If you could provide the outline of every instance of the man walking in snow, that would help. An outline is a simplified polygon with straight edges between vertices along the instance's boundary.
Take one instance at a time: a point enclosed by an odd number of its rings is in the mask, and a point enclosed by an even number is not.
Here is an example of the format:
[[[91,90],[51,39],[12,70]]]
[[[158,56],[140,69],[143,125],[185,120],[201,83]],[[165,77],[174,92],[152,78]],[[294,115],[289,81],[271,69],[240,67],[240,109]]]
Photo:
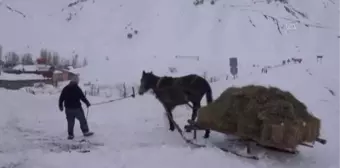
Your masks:
[[[84,136],[90,136],[94,134],[94,133],[89,131],[88,123],[87,123],[82,106],[80,101],[83,101],[86,105],[88,109],[90,105],[91,105],[85,96],[83,92],[79,86],[78,87],[79,80],[78,76],[74,76],[76,77],[72,78],[69,84],[63,88],[59,98],[59,107],[60,111],[63,111],[65,106],[66,120],[67,118],[68,128],[68,139],[73,139],[74,137],[74,131],[73,131],[75,123],[75,119],[78,119],[80,124],[81,131],[82,131]]]

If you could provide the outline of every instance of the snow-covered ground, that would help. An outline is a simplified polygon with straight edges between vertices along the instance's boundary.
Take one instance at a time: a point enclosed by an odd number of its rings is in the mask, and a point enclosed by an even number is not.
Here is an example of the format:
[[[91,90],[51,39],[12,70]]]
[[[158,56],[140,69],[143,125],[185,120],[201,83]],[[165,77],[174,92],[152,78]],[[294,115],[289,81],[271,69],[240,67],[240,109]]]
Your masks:
[[[257,151],[263,158],[259,161],[248,160],[221,151],[212,147],[197,149],[189,148],[176,132],[169,132],[163,108],[151,94],[91,107],[88,118],[90,128],[97,134],[89,139],[92,144],[81,144],[91,151],[86,153],[77,152],[80,144],[66,141],[66,115],[58,110],[57,105],[59,88],[54,89],[47,86],[34,96],[23,89],[18,91],[0,90],[0,167],[51,168],[84,167],[117,167],[121,168],[142,167],[193,167],[197,168],[218,167],[266,168],[270,167],[339,168],[339,20],[338,1],[328,0],[311,0],[289,1],[288,6],[281,3],[252,0],[219,0],[212,6],[208,0],[202,5],[194,6],[192,1],[175,0],[171,1],[163,0],[95,0],[79,1],[79,4],[67,7],[73,1],[65,0],[10,0],[0,0],[0,43],[3,47],[3,52],[14,51],[19,53],[30,52],[37,56],[41,48],[47,48],[58,52],[62,57],[68,57],[75,53],[88,58],[89,65],[85,68],[71,70],[80,74],[82,84],[89,82],[109,86],[125,82],[130,86],[138,84],[143,70],[151,70],[156,74],[178,76],[190,73],[202,74],[206,71],[209,77],[216,76],[220,78],[219,82],[212,83],[213,96],[217,97],[227,86],[253,84],[274,85],[290,91],[306,104],[311,112],[322,120],[321,136],[329,141],[326,145],[315,144],[314,148],[299,147],[300,153],[296,156],[274,153],[261,149]],[[234,80],[224,80],[229,73],[229,57],[237,57],[239,62],[239,78]],[[291,57],[302,58],[302,64],[291,64],[270,69],[267,74],[261,74],[261,67],[268,65],[274,66]],[[174,112],[174,118],[182,127],[191,114],[186,107],[177,107]],[[225,136],[214,132],[209,141],[216,143],[223,144]],[[87,96],[92,104],[106,100],[102,97]],[[192,59],[176,59],[176,55],[183,56],[199,56],[199,62]],[[295,9],[307,14],[308,19],[295,12],[296,17],[286,11]],[[75,124],[76,139],[81,139],[79,125]],[[316,55],[324,55],[322,64],[316,63]],[[169,67],[175,67],[178,72],[173,74],[169,73]],[[134,34],[131,39],[126,38],[128,33]],[[253,67],[253,63],[261,66]]]
[[[17,165],[24,167],[112,167],[209,167],[243,167],[247,168],[256,167],[260,168],[269,167],[299,167],[318,168],[323,167],[332,168],[338,167],[339,149],[339,108],[338,103],[339,95],[338,83],[331,82],[333,76],[325,77],[321,76],[324,65],[293,64],[273,69],[266,74],[254,72],[250,75],[234,80],[223,80],[212,84],[215,98],[224,89],[232,85],[258,84],[278,86],[283,89],[290,91],[306,104],[311,112],[322,120],[321,136],[329,141],[326,145],[315,144],[315,148],[299,147],[300,153],[294,156],[287,154],[270,153],[262,148],[258,152],[263,158],[259,161],[248,160],[223,152],[218,149],[211,147],[199,149],[192,149],[181,139],[177,132],[168,132],[168,123],[164,115],[164,110],[152,94],[106,104],[91,107],[89,113],[88,120],[91,129],[97,133],[89,139],[92,144],[88,153],[80,153],[75,150],[67,151],[73,144],[76,148],[77,143],[66,142],[66,124],[65,115],[57,109],[58,95],[33,95],[20,91],[11,91],[1,90],[1,102],[2,112],[0,122],[1,133],[0,154],[0,165],[6,167]],[[174,113],[175,120],[179,122],[182,127],[191,114],[185,107],[177,107]],[[223,144],[225,136],[214,132],[211,137],[210,142]],[[77,123],[75,129],[77,139],[81,139],[81,132]],[[89,96],[89,100],[93,103],[103,101],[103,99]],[[332,89],[336,95],[334,97],[326,88]],[[201,138],[200,143],[206,143]],[[204,134],[200,133],[200,137]]]

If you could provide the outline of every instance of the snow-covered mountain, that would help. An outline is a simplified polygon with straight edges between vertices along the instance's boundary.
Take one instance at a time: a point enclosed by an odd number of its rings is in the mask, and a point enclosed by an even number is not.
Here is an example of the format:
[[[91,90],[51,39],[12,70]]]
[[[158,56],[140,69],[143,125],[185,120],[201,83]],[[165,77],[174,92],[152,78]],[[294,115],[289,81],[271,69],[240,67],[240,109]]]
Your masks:
[[[0,20],[2,24],[0,34],[0,41],[5,51],[28,52],[38,55],[41,48],[47,48],[59,52],[62,57],[69,57],[76,53],[83,57],[89,58],[89,63],[92,67],[90,71],[97,71],[109,56],[111,61],[105,71],[113,71],[111,76],[115,77],[116,72],[127,71],[132,67],[142,69],[150,68],[154,66],[165,66],[162,61],[167,65],[176,55],[187,56],[200,56],[202,66],[208,68],[213,64],[217,72],[225,70],[224,64],[215,64],[222,62],[227,62],[230,57],[238,57],[240,64],[252,63],[267,64],[291,57],[314,58],[318,55],[324,55],[325,59],[337,59],[333,61],[338,62],[338,46],[339,24],[338,1],[329,0],[297,1],[290,1],[286,3],[278,1],[242,0],[228,1],[218,0],[212,6],[210,1],[206,1],[202,4],[194,5],[194,0],[186,1],[176,0],[172,1],[160,0],[148,0],[144,1],[124,0],[111,1],[107,0],[85,0],[71,1],[67,0],[53,1],[32,0],[28,1],[16,0],[3,0],[0,7]],[[131,40],[127,37],[129,33],[133,33]],[[154,55],[160,61],[154,61]]]
[[[214,0],[210,1],[156,0],[80,0],[76,1],[64,0],[0,0],[0,43],[3,47],[4,52],[14,51],[18,53],[30,52],[37,56],[41,48],[47,48],[58,52],[63,57],[70,57],[76,52],[81,57],[88,58],[89,66],[73,70],[80,74],[82,82],[97,82],[107,85],[113,85],[121,82],[138,83],[143,70],[150,70],[159,75],[170,75],[169,66],[178,69],[176,76],[191,73],[201,74],[206,71],[210,77],[215,76],[220,77],[219,81],[212,84],[214,98],[229,86],[252,84],[274,85],[291,92],[308,105],[309,111],[321,119],[322,123],[321,135],[329,141],[326,145],[316,144],[314,148],[299,147],[300,155],[290,156],[278,154],[267,155],[259,161],[252,161],[222,152],[216,148],[190,149],[176,132],[169,132],[163,114],[164,109],[155,98],[151,95],[90,107],[88,120],[90,128],[97,133],[90,141],[94,143],[89,153],[67,152],[70,148],[78,148],[79,144],[73,146],[62,140],[66,135],[66,123],[64,114],[58,111],[57,106],[58,95],[31,95],[23,90],[15,91],[0,89],[0,167],[79,167],[201,167],[230,167],[255,168],[275,167],[332,168],[339,167],[339,19],[338,0],[301,0],[297,1],[271,0]],[[237,57],[239,64],[239,78],[224,80],[225,75],[229,73],[229,57]],[[180,107],[174,110],[174,119],[183,127],[190,114],[187,109]],[[283,66],[275,66],[292,57],[304,59],[301,64],[290,64]],[[225,137],[213,132],[210,141],[223,144]],[[175,56],[198,56],[200,61],[190,59],[179,59]],[[273,66],[266,75],[260,73],[262,66]],[[101,98],[89,96],[91,103],[101,102]],[[322,63],[316,63],[316,55],[323,55]],[[74,132],[80,135],[77,123]]]

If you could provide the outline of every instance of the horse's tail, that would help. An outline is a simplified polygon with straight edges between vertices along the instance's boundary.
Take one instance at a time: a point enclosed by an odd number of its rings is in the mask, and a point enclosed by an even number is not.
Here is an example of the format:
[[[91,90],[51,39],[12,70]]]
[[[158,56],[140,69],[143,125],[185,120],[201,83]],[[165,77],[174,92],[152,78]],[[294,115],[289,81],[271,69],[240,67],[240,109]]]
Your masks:
[[[207,81],[207,85],[206,98],[207,104],[209,104],[213,101],[212,92],[211,86],[210,86],[208,82]]]

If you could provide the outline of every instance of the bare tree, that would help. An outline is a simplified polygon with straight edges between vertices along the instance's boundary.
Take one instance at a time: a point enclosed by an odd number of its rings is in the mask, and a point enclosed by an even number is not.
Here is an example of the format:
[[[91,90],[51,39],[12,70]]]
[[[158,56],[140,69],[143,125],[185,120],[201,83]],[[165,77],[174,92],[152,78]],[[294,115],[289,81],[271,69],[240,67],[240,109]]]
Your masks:
[[[41,57],[44,61],[47,61],[48,53],[47,49],[41,49],[40,54],[40,59]],[[47,62],[45,62],[45,63],[46,63]]]
[[[83,63],[83,67],[84,67],[88,65],[88,62],[86,58],[84,58]]]
[[[62,58],[61,59],[60,64],[65,67],[71,66],[70,65],[70,60]]]
[[[78,54],[77,54],[73,56],[72,60],[72,64],[73,68],[77,68],[78,60],[78,56],[79,58]]]
[[[33,65],[34,63],[32,54],[28,53],[26,53],[22,56],[21,61],[23,65]]]
[[[52,60],[52,64],[55,66],[59,66],[60,64],[60,58],[58,53],[57,52],[53,52]]]
[[[2,61],[2,55],[3,49],[2,45],[0,45],[0,61]]]
[[[53,65],[53,63],[52,52],[47,52],[47,64],[49,65]]]
[[[5,55],[6,59],[6,61],[5,59],[6,64],[11,64],[15,65],[19,64],[20,60],[20,59],[19,55],[14,52],[9,52]]]

